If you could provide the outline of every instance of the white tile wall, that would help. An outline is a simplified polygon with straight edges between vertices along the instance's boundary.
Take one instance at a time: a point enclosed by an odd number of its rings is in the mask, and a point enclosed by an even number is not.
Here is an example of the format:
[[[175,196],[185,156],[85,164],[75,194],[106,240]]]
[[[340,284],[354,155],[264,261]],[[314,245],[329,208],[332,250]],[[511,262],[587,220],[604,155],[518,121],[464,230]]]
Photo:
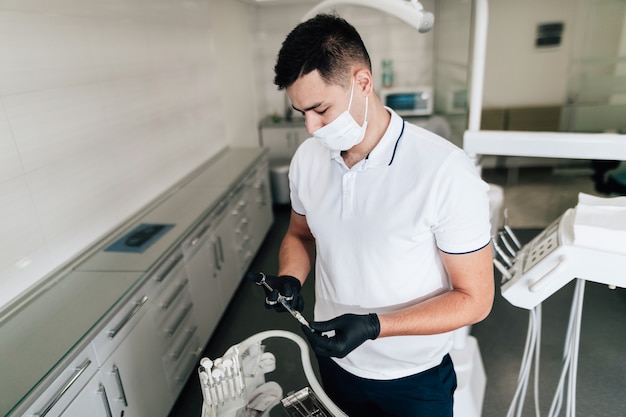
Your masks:
[[[2,100],[0,100],[0,183],[16,177],[23,173],[22,168],[21,161],[19,157],[14,139],[7,119]]]
[[[0,220],[0,309],[25,290],[104,235],[230,142],[225,135],[225,118],[216,81],[216,37],[211,25],[212,3],[221,2],[227,7],[228,0],[108,0],[0,0]]]
[[[86,35],[87,31],[85,19],[70,15],[13,11],[0,9],[0,48],[3,52],[0,56],[0,94],[7,95],[62,86],[88,83],[94,80],[93,64],[90,58],[89,46]]]
[[[0,200],[2,204],[0,208],[2,219],[0,223],[0,282],[2,290],[0,294],[0,303],[4,304],[10,300],[17,294],[37,282],[42,273],[49,271],[53,265],[45,241],[34,203],[25,178],[17,177],[0,183]]]

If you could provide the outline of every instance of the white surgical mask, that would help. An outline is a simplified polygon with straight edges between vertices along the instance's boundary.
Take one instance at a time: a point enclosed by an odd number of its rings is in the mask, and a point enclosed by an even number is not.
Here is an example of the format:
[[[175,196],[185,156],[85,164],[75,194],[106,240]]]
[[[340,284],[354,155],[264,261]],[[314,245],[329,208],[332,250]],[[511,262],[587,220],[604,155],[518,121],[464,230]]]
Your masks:
[[[313,136],[329,149],[335,151],[341,151],[348,150],[362,141],[365,135],[367,124],[368,98],[366,95],[364,121],[362,127],[357,123],[349,112],[352,101],[354,89],[354,77],[352,83],[350,98],[348,109],[340,114],[335,120],[311,133]]]

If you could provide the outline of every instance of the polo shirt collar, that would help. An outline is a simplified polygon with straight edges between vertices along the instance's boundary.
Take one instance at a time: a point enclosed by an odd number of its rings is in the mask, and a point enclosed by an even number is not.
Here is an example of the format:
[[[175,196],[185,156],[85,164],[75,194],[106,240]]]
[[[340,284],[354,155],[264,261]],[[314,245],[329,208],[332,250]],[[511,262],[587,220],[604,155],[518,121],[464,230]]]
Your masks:
[[[379,142],[371,152],[366,156],[365,160],[358,163],[357,165],[362,165],[362,169],[381,167],[391,165],[396,152],[396,148],[404,129],[404,122],[402,118],[390,108],[386,107],[391,116],[390,122],[387,129]],[[340,151],[330,151],[331,159],[335,159],[339,162],[343,161]]]
[[[404,128],[404,122],[402,118],[390,108],[386,107],[392,116],[388,127],[383,136],[379,142],[366,158],[368,167],[379,167],[391,165],[392,162],[395,155],[397,145],[401,138]]]

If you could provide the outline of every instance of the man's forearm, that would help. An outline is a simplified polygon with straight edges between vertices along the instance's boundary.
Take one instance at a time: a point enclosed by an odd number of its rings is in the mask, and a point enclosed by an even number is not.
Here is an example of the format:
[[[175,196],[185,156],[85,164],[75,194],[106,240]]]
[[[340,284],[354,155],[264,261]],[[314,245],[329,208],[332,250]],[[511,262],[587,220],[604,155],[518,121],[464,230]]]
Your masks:
[[[415,305],[395,312],[379,315],[380,327],[380,337],[404,335],[427,335],[448,332],[481,321],[488,315],[492,303],[489,299],[489,294],[483,294],[484,300],[472,300],[468,294],[455,290],[450,291]]]
[[[279,266],[278,275],[288,275],[296,277],[303,284],[310,271],[315,252],[315,242],[311,239],[302,239],[293,235],[287,234],[281,243],[279,255]]]

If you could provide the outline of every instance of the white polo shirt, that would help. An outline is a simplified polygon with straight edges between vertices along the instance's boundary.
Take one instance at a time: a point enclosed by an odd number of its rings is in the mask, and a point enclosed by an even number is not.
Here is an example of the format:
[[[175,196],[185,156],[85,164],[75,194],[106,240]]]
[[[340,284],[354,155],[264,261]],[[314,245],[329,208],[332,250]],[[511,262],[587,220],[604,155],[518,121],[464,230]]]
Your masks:
[[[488,187],[464,152],[446,140],[424,129],[405,122],[394,112],[388,109],[392,115],[390,125],[380,142],[365,159],[349,169],[338,152],[330,151],[312,137],[304,142],[293,157],[289,173],[292,207],[295,212],[305,216],[316,243],[315,289],[316,293],[315,321],[324,321],[345,313],[385,313],[415,304],[449,290],[450,284],[438,250],[450,253],[466,253],[480,249],[489,243],[490,235]],[[340,366],[357,376],[373,379],[394,379],[414,374],[438,365],[452,345],[452,333],[434,335],[386,337],[366,342],[342,359],[334,358]]]

